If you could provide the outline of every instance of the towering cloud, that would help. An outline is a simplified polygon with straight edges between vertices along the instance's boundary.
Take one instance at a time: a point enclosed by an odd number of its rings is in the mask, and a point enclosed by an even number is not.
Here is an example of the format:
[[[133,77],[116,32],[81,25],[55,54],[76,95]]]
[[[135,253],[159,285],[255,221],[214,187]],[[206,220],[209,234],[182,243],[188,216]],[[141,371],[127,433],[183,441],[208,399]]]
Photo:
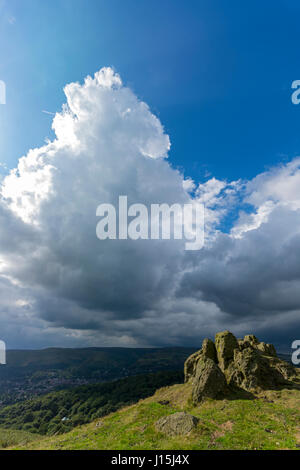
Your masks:
[[[55,140],[40,148],[30,150],[3,181],[1,190],[0,221],[0,331],[9,346],[76,345],[129,345],[199,344],[201,337],[224,327],[233,329],[237,334],[250,329],[257,331],[267,330],[279,340],[282,330],[286,336],[298,323],[300,304],[299,285],[300,217],[300,163],[297,159],[284,166],[269,171],[248,182],[226,182],[213,179],[197,185],[172,168],[167,159],[170,142],[160,122],[145,103],[139,100],[112,69],[104,68],[81,84],[71,83],[64,88],[67,102],[53,120]],[[103,202],[117,205],[120,195],[127,195],[129,204],[142,203],[148,206],[154,203],[181,204],[199,201],[206,204],[206,247],[198,252],[184,251],[185,240],[99,240],[96,236],[96,207]],[[227,213],[237,214],[236,221],[228,228]]]

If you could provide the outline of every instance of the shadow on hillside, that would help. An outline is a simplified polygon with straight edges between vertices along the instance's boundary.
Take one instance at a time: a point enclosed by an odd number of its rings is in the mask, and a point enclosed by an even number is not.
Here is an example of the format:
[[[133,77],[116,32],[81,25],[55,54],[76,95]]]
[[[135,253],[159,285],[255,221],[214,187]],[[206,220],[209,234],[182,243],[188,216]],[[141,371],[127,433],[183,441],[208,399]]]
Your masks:
[[[276,385],[270,386],[265,389],[262,389],[258,396],[254,393],[245,390],[236,386],[230,386],[228,396],[227,394],[225,398],[232,401],[237,400],[255,400],[259,398],[263,398],[263,393],[270,391],[275,391],[279,392],[283,390],[300,390],[300,382],[296,381],[286,380],[286,381]]]

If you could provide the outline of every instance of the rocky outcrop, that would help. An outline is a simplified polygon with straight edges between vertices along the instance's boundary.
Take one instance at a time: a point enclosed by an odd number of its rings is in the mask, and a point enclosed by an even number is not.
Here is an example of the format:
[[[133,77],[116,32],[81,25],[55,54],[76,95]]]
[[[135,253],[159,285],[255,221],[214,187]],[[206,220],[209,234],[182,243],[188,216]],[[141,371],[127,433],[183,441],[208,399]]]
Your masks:
[[[194,403],[198,403],[207,398],[216,398],[224,396],[232,390],[238,388],[253,393],[288,385],[290,380],[295,376],[295,370],[292,365],[279,359],[272,344],[261,342],[253,335],[248,335],[238,341],[231,332],[225,331],[216,334],[215,343],[207,338],[203,342],[202,349],[189,357],[185,364],[185,382],[192,382],[192,398]]]
[[[178,412],[171,415],[162,417],[155,423],[155,427],[157,431],[162,432],[166,434],[171,436],[188,434],[196,427],[199,420],[194,416],[185,412]]]

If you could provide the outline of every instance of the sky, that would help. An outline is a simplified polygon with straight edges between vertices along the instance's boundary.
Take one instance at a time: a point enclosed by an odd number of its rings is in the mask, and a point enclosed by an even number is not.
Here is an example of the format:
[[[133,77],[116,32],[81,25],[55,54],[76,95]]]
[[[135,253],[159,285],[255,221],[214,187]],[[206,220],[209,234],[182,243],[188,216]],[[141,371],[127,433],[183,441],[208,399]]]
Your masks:
[[[36,348],[50,346],[134,346],[200,345],[204,336],[213,336],[219,329],[229,329],[238,335],[253,333],[287,351],[300,325],[300,272],[297,262],[300,252],[300,138],[300,107],[292,103],[292,82],[300,78],[298,15],[300,11],[299,1],[278,1],[272,3],[206,0],[154,0],[150,2],[143,0],[52,0],[0,0],[0,78],[6,85],[6,105],[0,104],[0,164],[1,183],[0,218],[0,335],[10,348]],[[96,238],[96,207],[103,202],[116,202],[119,194],[127,194],[130,202],[204,203],[206,212],[206,240],[204,248],[198,252],[186,252],[181,241],[101,241]]]

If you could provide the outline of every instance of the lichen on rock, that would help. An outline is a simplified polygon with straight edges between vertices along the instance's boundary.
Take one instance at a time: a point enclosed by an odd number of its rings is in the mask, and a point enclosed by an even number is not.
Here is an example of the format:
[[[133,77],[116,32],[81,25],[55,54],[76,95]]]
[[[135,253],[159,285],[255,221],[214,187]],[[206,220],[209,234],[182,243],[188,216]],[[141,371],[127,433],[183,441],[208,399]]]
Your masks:
[[[227,385],[225,376],[219,367],[211,358],[204,357],[199,360],[196,369],[196,373],[192,393],[192,399],[194,403],[198,403],[206,398],[217,398],[221,397],[226,393],[227,389]]]
[[[204,356],[212,360],[216,363],[217,363],[217,354],[215,345],[213,341],[207,338],[206,337],[203,341],[202,346],[202,351]]]
[[[226,330],[227,331],[220,332],[215,335],[215,342],[219,367],[224,371],[225,371],[228,366],[233,359],[235,349],[239,349],[239,345],[237,340],[235,336],[230,332]]]

